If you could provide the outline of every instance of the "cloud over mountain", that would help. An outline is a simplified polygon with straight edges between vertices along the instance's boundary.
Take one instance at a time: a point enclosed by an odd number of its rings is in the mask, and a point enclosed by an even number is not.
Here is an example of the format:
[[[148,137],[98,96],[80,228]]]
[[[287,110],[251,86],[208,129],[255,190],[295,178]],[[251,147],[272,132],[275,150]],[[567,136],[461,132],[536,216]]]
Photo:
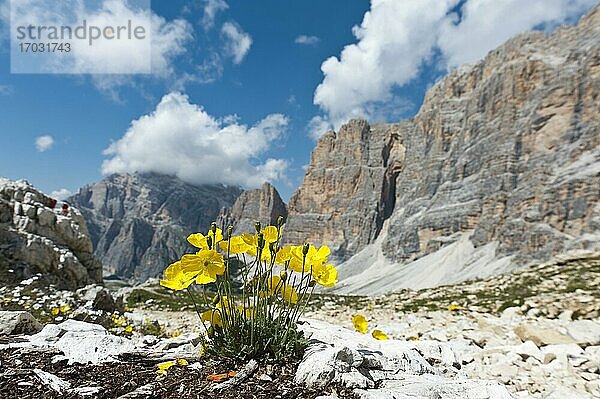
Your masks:
[[[244,125],[231,118],[220,120],[208,114],[201,106],[190,103],[188,96],[178,92],[171,92],[163,97],[154,111],[133,121],[123,137],[109,146],[104,153],[111,158],[103,161],[102,170],[104,174],[119,172],[155,172],[177,176],[183,180],[194,184],[215,183],[222,183],[247,187],[257,187],[265,181],[273,181],[284,179],[288,161],[281,159],[267,159],[261,162],[256,160],[266,152],[271,144],[280,138],[285,131],[288,123],[287,117],[281,114],[270,114],[253,126]]]
[[[396,101],[394,89],[405,85],[418,77],[424,64],[434,61],[441,63],[437,67],[452,68],[462,64],[477,61],[512,36],[524,31],[534,29],[551,29],[562,23],[571,22],[595,4],[597,0],[529,0],[526,6],[520,0],[467,0],[463,2],[456,0],[372,0],[370,10],[365,13],[362,23],[352,29],[357,42],[344,47],[340,55],[330,57],[323,62],[321,67],[324,77],[314,92],[314,103],[320,107],[324,114],[322,118],[337,127],[351,117],[373,117],[385,103]]]

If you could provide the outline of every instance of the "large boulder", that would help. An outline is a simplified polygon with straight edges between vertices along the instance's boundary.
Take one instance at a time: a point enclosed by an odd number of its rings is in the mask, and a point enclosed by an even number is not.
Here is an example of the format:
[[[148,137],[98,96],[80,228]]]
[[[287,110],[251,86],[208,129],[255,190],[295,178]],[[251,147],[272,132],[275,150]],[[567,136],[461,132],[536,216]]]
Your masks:
[[[93,255],[92,243],[84,220],[78,209],[67,206],[64,211],[60,203],[37,190],[25,180],[16,181],[0,178],[0,278],[10,284],[41,273],[41,280],[55,285],[59,288],[72,289],[82,287],[88,284],[102,282],[102,271],[101,264]]]
[[[42,328],[42,326],[30,313],[22,311],[0,311],[0,335],[32,334],[39,332]]]

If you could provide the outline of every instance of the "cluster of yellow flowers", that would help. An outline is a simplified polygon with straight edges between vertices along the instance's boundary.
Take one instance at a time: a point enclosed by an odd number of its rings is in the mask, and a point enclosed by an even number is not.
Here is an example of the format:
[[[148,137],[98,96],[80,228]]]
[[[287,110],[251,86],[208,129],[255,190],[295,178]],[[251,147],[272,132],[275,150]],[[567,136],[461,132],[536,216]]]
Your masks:
[[[364,316],[360,314],[356,314],[358,315],[353,316],[352,321],[355,328],[359,333],[366,334],[368,331],[368,322]],[[387,340],[388,336],[382,331],[378,329],[374,329],[371,334],[374,339],[381,340]]]
[[[194,253],[185,254],[177,261],[168,266],[160,283],[164,287],[178,291],[187,290],[202,321],[211,324],[207,331],[207,337],[223,346],[228,346],[226,355],[231,357],[260,355],[268,352],[277,356],[279,350],[295,351],[300,347],[297,340],[302,335],[296,332],[296,323],[317,284],[330,288],[337,283],[337,269],[327,261],[331,251],[326,245],[319,248],[309,244],[285,246],[281,245],[284,218],[280,217],[276,226],[261,227],[259,221],[255,225],[256,233],[233,236],[233,227],[229,226],[226,239],[222,230],[213,223],[206,234],[195,233],[188,236],[186,240],[198,250]],[[204,305],[201,312],[198,308],[194,296],[189,289],[193,282],[203,287],[202,293]],[[241,289],[236,291],[230,267],[234,263],[241,276]],[[212,299],[207,298],[205,286],[210,284],[215,294]],[[212,345],[211,349],[220,345]]]
[[[129,324],[127,324],[127,319],[123,316],[119,315],[116,311],[111,317],[111,320],[116,328],[121,328],[125,334],[130,334],[133,332],[133,326]]]
[[[198,232],[187,237],[187,241],[199,250],[194,254],[186,254],[178,261],[169,265],[165,271],[165,278],[159,282],[162,286],[175,290],[182,290],[187,288],[193,283],[201,285],[216,282],[217,276],[224,275],[226,263],[222,253],[230,255],[247,254],[265,262],[272,262],[298,273],[311,273],[316,283],[326,287],[333,287],[337,282],[337,270],[333,265],[327,263],[330,250],[326,245],[318,248],[310,245],[290,246],[286,246],[279,248],[278,243],[280,239],[280,229],[274,226],[268,226],[254,234],[244,234],[224,239],[222,230],[214,225],[205,236]],[[272,276],[269,285],[272,294],[278,293],[286,300],[294,303],[297,299],[297,294],[293,287],[285,284],[281,276]]]
[[[72,313],[71,308],[69,304],[65,304],[58,307],[52,308],[50,311],[50,315],[54,318],[58,317],[60,314],[65,315]]]

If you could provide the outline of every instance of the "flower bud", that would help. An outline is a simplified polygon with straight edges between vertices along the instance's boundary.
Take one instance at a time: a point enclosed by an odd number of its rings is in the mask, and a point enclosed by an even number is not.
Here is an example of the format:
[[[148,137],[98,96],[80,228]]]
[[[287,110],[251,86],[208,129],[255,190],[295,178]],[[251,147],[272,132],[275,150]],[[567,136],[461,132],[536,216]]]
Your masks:
[[[231,239],[233,232],[233,228],[234,230],[233,226],[230,225],[228,228],[228,239]]]
[[[256,233],[260,233],[261,229],[261,223],[258,221],[256,221],[254,226],[256,231],[258,232]]]
[[[303,255],[305,255],[305,257],[308,253],[309,249],[310,246],[308,242],[304,243],[302,250]]]
[[[285,270],[281,272],[280,275],[281,280],[285,282],[287,279],[288,275],[286,271]]]
[[[218,295],[216,295],[214,296],[212,301],[214,305],[217,305],[220,301],[220,296]]]
[[[311,280],[308,285],[310,287],[314,287],[316,285],[316,281],[315,280]]]
[[[212,222],[211,225],[211,230],[214,236],[215,234],[216,236],[217,227],[216,222]]]
[[[270,242],[269,245],[269,249],[271,253],[275,253],[276,251],[276,242]]]
[[[283,216],[280,215],[277,220],[277,225],[279,228],[283,225],[284,221],[284,220]]]
[[[263,249],[265,246],[265,242],[264,237],[262,233],[259,233],[258,236],[258,245],[259,249]]]
[[[213,249],[212,248],[213,241],[211,236],[209,236],[206,238],[207,244],[209,249]]]

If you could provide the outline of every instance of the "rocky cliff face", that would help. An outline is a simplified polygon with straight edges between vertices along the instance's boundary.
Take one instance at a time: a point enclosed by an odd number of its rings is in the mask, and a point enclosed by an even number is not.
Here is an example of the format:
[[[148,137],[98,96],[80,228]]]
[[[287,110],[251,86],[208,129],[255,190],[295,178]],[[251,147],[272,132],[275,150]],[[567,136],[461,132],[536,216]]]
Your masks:
[[[0,270],[1,278],[4,282],[13,283],[37,275],[42,280],[63,289],[75,289],[89,284],[102,282],[101,264],[92,254],[92,244],[83,217],[77,209],[71,207],[63,211],[61,206],[54,200],[38,191],[26,181],[11,181],[0,177]]]
[[[144,174],[122,175],[118,174],[112,175],[95,184],[81,188],[79,192],[68,200],[80,208],[88,224],[96,255],[102,261],[105,275],[114,274],[122,278],[130,278],[141,280],[160,275],[168,264],[179,258],[181,254],[192,249],[185,241],[185,237],[193,232],[208,230],[211,222],[215,221],[223,207],[230,207],[241,192],[240,188],[217,185],[196,186],[185,183],[174,177],[150,173]]]
[[[258,189],[244,191],[237,199],[231,209],[225,208],[219,218],[218,223],[224,230],[230,225],[234,226],[236,233],[255,233],[254,223],[259,220],[263,226],[270,225],[276,225],[279,215],[287,219],[287,208],[276,189],[270,183],[264,183],[262,187]]]
[[[510,40],[476,65],[459,68],[435,85],[427,94],[423,105],[415,117],[396,124],[368,125],[365,121],[353,120],[336,132],[328,132],[319,140],[303,183],[289,202],[288,234],[294,240],[333,244],[340,259],[346,260],[368,246],[377,246],[366,259],[381,257],[395,265],[408,263],[468,237],[468,242],[459,244],[471,255],[486,244],[496,258],[510,256],[510,266],[522,265],[573,249],[592,249],[600,247],[600,8],[596,8],[573,27],[562,28],[548,36],[541,33],[524,33]],[[482,268],[470,278],[487,272]],[[352,273],[360,273],[357,265]]]

